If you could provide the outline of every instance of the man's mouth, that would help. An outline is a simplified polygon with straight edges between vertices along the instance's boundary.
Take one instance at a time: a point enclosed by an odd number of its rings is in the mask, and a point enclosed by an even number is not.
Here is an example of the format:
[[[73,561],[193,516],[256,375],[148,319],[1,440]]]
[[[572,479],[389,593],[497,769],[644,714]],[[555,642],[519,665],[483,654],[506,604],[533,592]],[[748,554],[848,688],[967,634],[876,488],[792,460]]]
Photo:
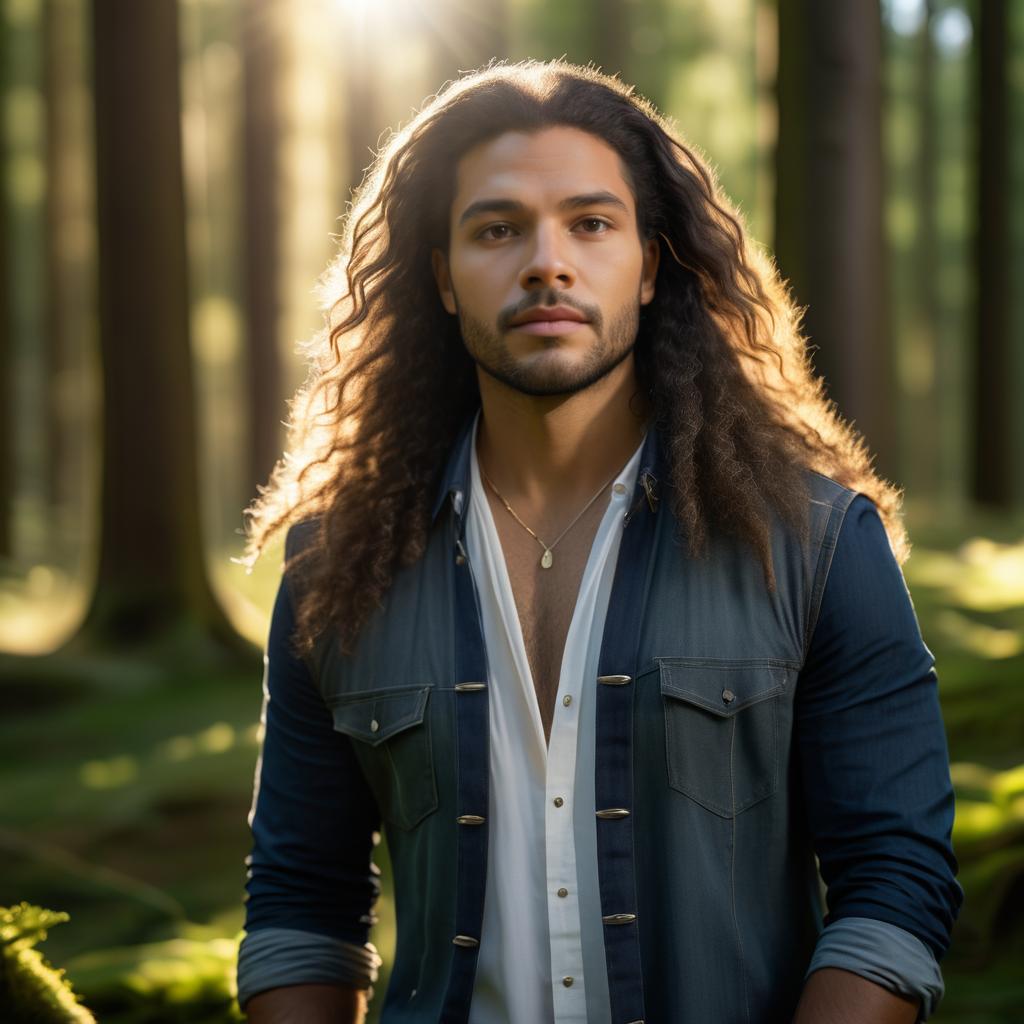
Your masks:
[[[509,329],[536,335],[556,336],[566,334],[579,328],[588,322],[586,317],[576,309],[564,306],[554,307],[535,307],[515,317],[510,321]]]

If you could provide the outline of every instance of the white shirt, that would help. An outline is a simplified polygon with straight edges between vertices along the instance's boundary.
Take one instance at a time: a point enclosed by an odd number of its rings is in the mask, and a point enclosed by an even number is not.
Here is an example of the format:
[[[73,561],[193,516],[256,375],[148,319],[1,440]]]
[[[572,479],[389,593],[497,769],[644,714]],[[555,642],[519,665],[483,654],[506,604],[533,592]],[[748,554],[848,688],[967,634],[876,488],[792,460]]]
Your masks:
[[[583,574],[563,653],[550,744],[546,745],[529,662],[501,544],[480,476],[476,453],[477,417],[471,449],[471,489],[467,527],[468,553],[479,598],[487,656],[490,727],[490,780],[488,861],[482,933],[469,1024],[541,1024],[610,1024],[610,1013],[597,867],[594,773],[596,679],[604,624],[622,532],[623,518],[637,477],[642,443],[615,480]]]

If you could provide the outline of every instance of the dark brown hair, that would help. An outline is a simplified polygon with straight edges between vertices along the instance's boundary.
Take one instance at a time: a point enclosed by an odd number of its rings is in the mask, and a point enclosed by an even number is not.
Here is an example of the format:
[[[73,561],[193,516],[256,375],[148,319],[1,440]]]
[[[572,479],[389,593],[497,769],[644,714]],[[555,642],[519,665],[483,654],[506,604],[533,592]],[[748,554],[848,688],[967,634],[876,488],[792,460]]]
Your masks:
[[[635,351],[638,377],[665,443],[668,478],[661,485],[693,558],[703,553],[713,530],[747,541],[763,564],[767,586],[775,585],[768,538],[773,515],[801,529],[807,510],[807,470],[817,471],[868,495],[877,505],[899,559],[908,551],[895,489],[875,475],[863,441],[837,415],[810,367],[796,309],[770,257],[748,237],[738,214],[701,158],[680,140],[670,124],[626,85],[597,71],[557,61],[492,66],[451,83],[385,145],[359,190],[342,234],[340,251],[320,282],[327,324],[310,345],[311,376],[293,403],[289,451],[248,513],[250,563],[280,529],[309,518],[319,524],[305,552],[297,619],[297,645],[307,649],[331,627],[347,651],[400,569],[422,556],[429,532],[432,500],[458,429],[480,402],[474,364],[464,349],[457,321],[443,310],[431,271],[430,250],[446,247],[457,160],[470,149],[503,133],[565,124],[594,134],[619,152],[635,192],[641,237],[658,237],[663,247],[653,302],[643,308]]]

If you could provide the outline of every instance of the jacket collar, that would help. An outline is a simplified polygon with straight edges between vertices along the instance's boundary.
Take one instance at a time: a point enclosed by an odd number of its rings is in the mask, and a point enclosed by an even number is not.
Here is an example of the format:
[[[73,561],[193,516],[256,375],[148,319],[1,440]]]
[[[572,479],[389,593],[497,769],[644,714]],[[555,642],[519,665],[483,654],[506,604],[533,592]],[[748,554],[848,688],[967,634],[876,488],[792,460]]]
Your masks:
[[[440,484],[435,495],[430,521],[434,521],[449,498],[454,512],[460,520],[466,506],[471,476],[471,448],[478,409],[468,416],[460,430],[449,456]],[[637,476],[637,483],[627,520],[632,517],[640,498],[646,498],[651,511],[655,510],[659,497],[658,491],[659,483],[663,476],[662,447],[658,431],[652,423],[646,435]]]

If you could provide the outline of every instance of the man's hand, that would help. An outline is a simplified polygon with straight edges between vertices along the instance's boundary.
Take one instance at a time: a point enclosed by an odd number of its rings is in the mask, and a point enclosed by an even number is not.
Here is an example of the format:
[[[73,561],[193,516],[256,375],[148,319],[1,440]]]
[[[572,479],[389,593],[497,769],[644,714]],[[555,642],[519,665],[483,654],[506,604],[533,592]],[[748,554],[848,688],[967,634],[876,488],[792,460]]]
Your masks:
[[[823,968],[812,973],[805,986],[792,1024],[915,1024],[918,1015],[919,1001],[896,995],[857,974],[836,968]]]
[[[249,1024],[363,1024],[367,1009],[366,990],[319,984],[305,984],[272,989],[259,994],[248,1001],[246,1011]]]

